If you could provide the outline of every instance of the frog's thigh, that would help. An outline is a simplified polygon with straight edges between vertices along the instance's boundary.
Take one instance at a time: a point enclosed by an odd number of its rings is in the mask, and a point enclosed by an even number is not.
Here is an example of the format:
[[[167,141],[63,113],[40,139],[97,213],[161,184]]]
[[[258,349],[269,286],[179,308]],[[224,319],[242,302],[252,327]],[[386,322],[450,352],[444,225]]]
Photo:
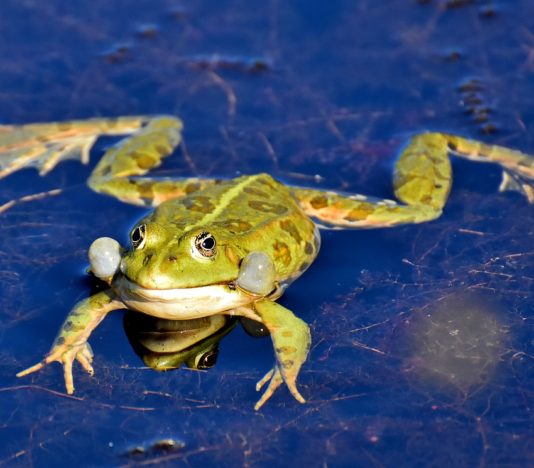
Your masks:
[[[358,194],[348,195],[332,192],[323,192],[311,189],[292,189],[307,214],[330,226],[362,228],[385,227],[429,221],[439,216],[449,194],[451,183],[451,168],[448,156],[448,139],[440,134],[422,134],[412,138],[401,153],[396,163],[393,182],[395,194],[401,203],[391,200],[376,198]]]
[[[175,117],[165,116],[152,118],[147,125],[129,137],[122,140],[108,150],[101,159],[92,174],[88,182],[89,186],[95,191],[113,196],[125,202],[144,206],[148,205],[155,206],[166,200],[183,196],[213,184],[215,180],[210,179],[188,178],[180,179],[140,177],[144,175],[154,168],[159,166],[164,158],[170,155],[181,141],[182,122]]]
[[[363,228],[372,227],[385,227],[403,224],[425,222],[439,217],[448,197],[452,182],[452,172],[448,154],[479,162],[489,162],[499,164],[503,170],[503,180],[499,190],[512,190],[521,192],[530,203],[534,203],[534,157],[502,146],[490,145],[458,136],[440,133],[425,133],[413,136],[402,151],[395,165],[393,183],[395,195],[400,202],[357,195],[350,195],[307,189],[293,188],[293,192],[307,214],[330,226]]]
[[[263,300],[255,303],[255,310],[270,332],[274,346],[277,364],[273,370],[258,384],[260,388],[267,380],[271,379],[270,384],[256,407],[261,406],[272,394],[277,387],[284,381],[295,398],[302,403],[304,400],[296,388],[296,380],[300,369],[307,356],[311,341],[310,331],[308,326],[305,322],[298,318],[289,310],[277,303],[269,300]]]
[[[143,206],[157,206],[164,201],[172,199],[186,196],[194,192],[202,190],[216,183],[219,179],[181,178],[177,179],[171,178],[161,178],[137,177],[133,178],[117,178],[108,180],[97,187],[92,182],[90,187],[101,193],[107,194],[127,203]]]

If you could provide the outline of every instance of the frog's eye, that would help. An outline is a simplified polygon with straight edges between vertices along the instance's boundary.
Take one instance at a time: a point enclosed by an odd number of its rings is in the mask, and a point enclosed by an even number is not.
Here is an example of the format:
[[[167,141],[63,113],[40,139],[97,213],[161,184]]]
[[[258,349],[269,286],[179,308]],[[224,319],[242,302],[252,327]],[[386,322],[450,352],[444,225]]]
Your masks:
[[[216,348],[208,351],[204,353],[197,357],[195,365],[196,368],[201,370],[206,369],[212,368],[216,364],[218,356],[218,349]]]
[[[134,249],[138,249],[143,247],[146,239],[146,225],[142,224],[133,229],[130,236],[131,240],[131,243]]]
[[[214,237],[208,232],[203,232],[197,236],[195,240],[195,246],[200,254],[206,257],[211,257],[215,254],[216,250],[216,242]]]

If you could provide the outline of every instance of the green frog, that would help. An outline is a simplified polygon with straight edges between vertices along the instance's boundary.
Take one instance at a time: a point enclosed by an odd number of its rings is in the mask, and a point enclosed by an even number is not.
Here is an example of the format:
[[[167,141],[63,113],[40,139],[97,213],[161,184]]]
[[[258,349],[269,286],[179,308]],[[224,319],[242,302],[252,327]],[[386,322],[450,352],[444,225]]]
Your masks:
[[[288,286],[310,266],[320,250],[320,227],[349,228],[376,228],[431,221],[440,216],[451,187],[452,179],[449,154],[477,161],[498,163],[504,171],[500,190],[518,190],[533,202],[534,159],[520,152],[443,133],[424,133],[413,136],[401,152],[395,166],[393,184],[397,201],[284,185],[267,174],[248,175],[229,180],[192,178],[174,179],[145,176],[180,144],[183,123],[173,115],[152,117],[133,117],[0,127],[0,177],[24,167],[35,166],[44,175],[63,159],[78,158],[87,163],[91,146],[100,135],[129,135],[106,151],[89,178],[88,185],[94,190],[137,205],[155,208],[132,227],[129,246],[123,247],[111,238],[98,238],[89,249],[91,271],[110,287],[78,303],[68,315],[50,351],[41,362],[19,373],[19,377],[32,373],[55,361],[63,364],[66,389],[69,394],[74,392],[72,366],[75,359],[91,375],[93,354],[87,340],[97,325],[113,310],[128,309],[164,320],[189,321],[217,315],[237,316],[260,323],[269,331],[274,346],[275,364],[257,384],[257,390],[266,389],[254,407],[257,411],[283,382],[297,401],[305,402],[296,384],[298,374],[307,357],[311,342],[309,326],[277,301]]]

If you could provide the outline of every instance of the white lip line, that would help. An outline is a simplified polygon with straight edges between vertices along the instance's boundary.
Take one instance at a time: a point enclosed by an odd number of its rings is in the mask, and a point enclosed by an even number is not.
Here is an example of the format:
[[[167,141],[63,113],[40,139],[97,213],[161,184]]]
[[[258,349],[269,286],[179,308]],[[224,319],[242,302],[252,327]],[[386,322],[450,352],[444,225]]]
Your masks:
[[[230,289],[227,284],[218,284],[188,288],[160,289],[149,289],[143,287],[123,276],[123,287],[129,291],[130,300],[136,298],[144,302],[155,302],[171,304],[180,301],[202,301],[209,298],[210,302],[220,300],[224,297],[228,298],[232,297],[236,299],[242,295],[239,291]],[[239,305],[242,305],[243,299],[238,299]]]
[[[140,290],[145,291],[149,293],[151,292],[170,291],[176,292],[177,291],[184,291],[198,289],[217,287],[224,286],[228,286],[236,282],[232,281],[225,283],[217,283],[206,285],[200,286],[196,286],[181,288],[147,288],[132,280],[123,273],[123,277],[132,290]]]

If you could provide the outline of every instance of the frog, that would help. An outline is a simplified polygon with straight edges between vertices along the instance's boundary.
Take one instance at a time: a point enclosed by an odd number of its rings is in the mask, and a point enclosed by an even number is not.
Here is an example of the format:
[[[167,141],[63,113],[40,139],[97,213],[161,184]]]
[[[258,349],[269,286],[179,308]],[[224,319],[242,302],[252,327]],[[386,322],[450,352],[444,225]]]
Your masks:
[[[111,311],[125,309],[166,321],[183,321],[182,326],[187,328],[188,321],[223,315],[259,323],[270,335],[274,350],[274,365],[256,385],[256,391],[264,390],[254,407],[258,411],[283,383],[298,402],[306,402],[297,385],[297,378],[310,350],[311,332],[307,323],[278,301],[288,286],[307,270],[319,253],[321,243],[320,228],[340,229],[385,228],[433,221],[441,215],[452,185],[451,156],[499,165],[504,173],[499,191],[518,191],[533,203],[534,158],[520,151],[443,132],[421,132],[408,138],[395,163],[393,174],[393,189],[396,200],[284,184],[266,173],[241,176],[231,179],[193,177],[175,178],[149,176],[150,172],[175,151],[182,139],[183,122],[175,116],[161,115],[94,119],[0,127],[0,178],[28,166],[35,167],[44,176],[62,160],[75,158],[86,164],[94,142],[103,135],[122,136],[121,140],[107,149],[88,178],[88,186],[94,191],[150,210],[131,228],[129,245],[123,247],[113,238],[98,238],[89,249],[90,270],[107,287],[76,304],[67,316],[50,350],[40,362],[16,374],[22,377],[42,369],[52,362],[62,363],[67,394],[74,393],[72,365],[76,361],[93,376],[93,352],[88,342],[90,334]]]

